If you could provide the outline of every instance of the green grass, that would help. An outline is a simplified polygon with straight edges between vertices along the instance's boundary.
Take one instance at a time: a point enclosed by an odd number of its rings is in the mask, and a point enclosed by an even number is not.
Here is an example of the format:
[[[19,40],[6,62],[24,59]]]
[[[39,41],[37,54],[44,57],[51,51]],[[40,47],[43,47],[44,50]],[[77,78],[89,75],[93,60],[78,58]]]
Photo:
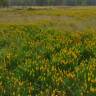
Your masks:
[[[95,96],[96,94],[96,26],[96,11],[95,13],[96,7],[67,7],[65,8],[61,8],[35,9],[35,10],[30,8],[24,9],[0,9],[0,16],[1,14],[0,21],[0,96]]]

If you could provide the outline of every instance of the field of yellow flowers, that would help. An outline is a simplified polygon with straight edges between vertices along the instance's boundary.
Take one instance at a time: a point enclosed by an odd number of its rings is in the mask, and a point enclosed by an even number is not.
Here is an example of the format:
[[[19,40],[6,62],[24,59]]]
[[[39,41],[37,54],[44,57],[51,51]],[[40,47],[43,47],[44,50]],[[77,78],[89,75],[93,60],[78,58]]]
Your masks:
[[[0,96],[96,96],[96,7],[67,7],[69,8],[64,7],[66,8],[38,9],[34,9],[30,8],[26,9],[0,9]]]

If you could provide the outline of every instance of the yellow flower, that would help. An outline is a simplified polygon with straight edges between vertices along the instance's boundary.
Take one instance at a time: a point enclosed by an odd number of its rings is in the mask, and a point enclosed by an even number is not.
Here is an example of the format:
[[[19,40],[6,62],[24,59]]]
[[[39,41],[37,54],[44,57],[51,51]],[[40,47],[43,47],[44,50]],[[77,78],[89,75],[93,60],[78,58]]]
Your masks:
[[[24,82],[23,81],[19,81],[19,86],[22,86]]]
[[[15,92],[13,92],[13,96],[15,96]]]
[[[90,88],[90,92],[95,93],[96,92],[96,88]]]
[[[96,80],[91,80],[91,83],[96,83]]]

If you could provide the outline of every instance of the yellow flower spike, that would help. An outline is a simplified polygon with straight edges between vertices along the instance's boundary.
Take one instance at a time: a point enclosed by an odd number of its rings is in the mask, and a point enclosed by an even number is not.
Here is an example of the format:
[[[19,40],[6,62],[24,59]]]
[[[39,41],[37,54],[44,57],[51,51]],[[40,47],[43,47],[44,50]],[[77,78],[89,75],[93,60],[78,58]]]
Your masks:
[[[27,95],[30,96],[32,96],[32,94]]]
[[[88,81],[90,82],[91,81],[91,77],[88,77]]]
[[[22,86],[23,85],[23,81],[20,80],[19,82],[19,86]]]
[[[96,80],[91,80],[91,83],[95,83],[96,85]]]
[[[9,52],[7,55],[7,59],[10,59],[11,58],[11,54]]]
[[[13,94],[13,96],[15,96],[16,95],[14,91]]]
[[[96,93],[96,88],[92,88],[91,86],[90,91],[90,92],[95,93]]]
[[[19,93],[17,96],[21,96]]]
[[[5,94],[6,92],[5,88],[4,90],[3,90]]]
[[[32,86],[30,86],[29,89],[29,94],[32,94]]]

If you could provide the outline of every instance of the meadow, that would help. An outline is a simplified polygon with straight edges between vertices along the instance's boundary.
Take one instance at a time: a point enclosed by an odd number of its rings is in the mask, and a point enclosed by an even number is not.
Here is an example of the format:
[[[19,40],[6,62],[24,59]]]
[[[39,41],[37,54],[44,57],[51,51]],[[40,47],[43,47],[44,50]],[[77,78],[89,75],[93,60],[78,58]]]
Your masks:
[[[18,8],[0,9],[0,96],[96,96],[96,7],[56,7],[48,8],[44,7],[46,8]]]

